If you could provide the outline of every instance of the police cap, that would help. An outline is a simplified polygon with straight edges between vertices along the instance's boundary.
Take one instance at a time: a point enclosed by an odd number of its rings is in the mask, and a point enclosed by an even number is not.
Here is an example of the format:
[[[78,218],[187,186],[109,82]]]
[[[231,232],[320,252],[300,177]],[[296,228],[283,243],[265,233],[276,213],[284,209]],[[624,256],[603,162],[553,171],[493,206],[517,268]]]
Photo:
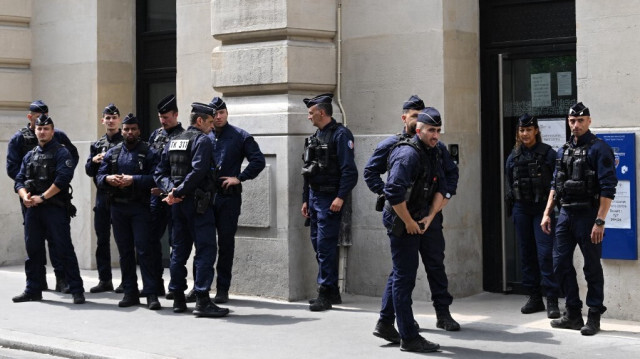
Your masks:
[[[29,110],[30,112],[41,113],[48,113],[48,106],[41,100],[36,100],[30,104]]]
[[[53,122],[51,117],[46,114],[43,113],[37,118],[35,122],[35,126],[40,126],[53,125]]]
[[[124,119],[122,122],[124,124],[131,125],[135,124],[139,124],[139,122],[137,118],[133,113],[129,113]]]
[[[178,112],[177,102],[176,98],[174,94],[171,94],[160,100],[157,106],[158,112],[158,113],[163,114],[172,111]]]
[[[579,102],[575,104],[569,109],[569,116],[573,117],[590,116],[589,108],[585,106],[582,102]]]
[[[307,107],[307,108],[311,108],[313,106],[318,104],[323,103],[331,104],[333,96],[333,94],[331,93],[324,93],[326,94],[322,94],[310,99],[308,98],[303,99],[303,101]]]
[[[424,109],[425,105],[422,99],[421,99],[416,95],[412,95],[408,100],[403,103],[403,110],[411,110],[411,109],[420,111]]]
[[[207,104],[199,103],[200,102],[195,102],[191,104],[192,109],[192,113],[199,113],[215,116],[217,110],[213,107]]]
[[[219,97],[216,96],[210,101],[209,106],[217,110],[220,110],[227,109],[226,103]]]
[[[418,115],[417,121],[423,123],[433,126],[438,127],[442,126],[442,121],[441,116],[438,110],[432,107],[425,107]]]
[[[532,127],[530,126],[538,127],[538,121],[536,117],[532,116],[527,113],[524,113],[518,120],[518,126],[521,127]]]
[[[111,103],[105,107],[102,113],[104,114],[102,115],[115,115],[119,116],[120,114],[119,109],[112,103]]]

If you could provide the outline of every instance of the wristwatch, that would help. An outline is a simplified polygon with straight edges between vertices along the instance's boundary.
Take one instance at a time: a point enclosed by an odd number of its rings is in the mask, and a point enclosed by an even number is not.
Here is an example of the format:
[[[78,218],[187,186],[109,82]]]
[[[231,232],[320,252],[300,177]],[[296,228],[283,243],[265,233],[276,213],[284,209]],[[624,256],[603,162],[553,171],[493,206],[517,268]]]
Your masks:
[[[40,195],[41,198],[43,202],[46,201],[46,197],[45,197],[44,193]]]
[[[595,225],[600,226],[604,226],[605,222],[603,219],[597,218],[596,217],[595,224]]]

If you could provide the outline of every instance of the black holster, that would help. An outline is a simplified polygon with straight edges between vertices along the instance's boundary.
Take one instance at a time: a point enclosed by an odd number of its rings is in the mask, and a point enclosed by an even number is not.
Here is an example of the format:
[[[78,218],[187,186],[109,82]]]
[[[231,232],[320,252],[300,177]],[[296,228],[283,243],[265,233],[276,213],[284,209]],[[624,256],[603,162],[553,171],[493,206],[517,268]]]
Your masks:
[[[196,214],[204,214],[210,206],[212,197],[212,192],[205,192],[204,190],[197,188],[194,193],[194,200],[196,208]]]

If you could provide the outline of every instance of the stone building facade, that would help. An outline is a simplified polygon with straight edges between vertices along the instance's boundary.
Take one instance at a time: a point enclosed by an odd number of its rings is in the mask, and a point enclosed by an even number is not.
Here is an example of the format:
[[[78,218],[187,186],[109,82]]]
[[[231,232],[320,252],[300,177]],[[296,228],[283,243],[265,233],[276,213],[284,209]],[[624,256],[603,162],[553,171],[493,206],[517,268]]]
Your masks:
[[[457,194],[445,210],[446,265],[452,294],[458,298],[489,290],[489,282],[502,275],[487,269],[488,257],[482,217],[495,214],[483,213],[482,178],[499,178],[499,174],[487,173],[485,159],[491,149],[482,145],[484,123],[498,120],[484,116],[481,85],[483,78],[481,23],[483,5],[501,1],[449,0],[356,1],[348,0],[175,0],[176,66],[175,85],[182,123],[188,122],[189,104],[194,101],[206,102],[215,95],[225,96],[232,123],[253,133],[265,155],[268,166],[258,179],[247,183],[237,240],[232,292],[296,300],[314,295],[316,264],[300,212],[302,179],[300,173],[303,138],[313,132],[301,99],[323,92],[336,92],[342,105],[337,117],[347,124],[356,137],[356,161],[360,172],[378,141],[400,130],[401,103],[412,94],[419,94],[427,104],[440,109],[444,120],[442,142],[459,145],[460,181]],[[146,1],[122,0],[0,0],[0,147],[0,157],[4,163],[8,138],[26,122],[26,110],[33,99],[42,99],[48,104],[57,128],[63,129],[77,146],[83,162],[88,156],[89,144],[101,135],[100,112],[109,101],[117,104],[123,113],[138,112],[139,95],[136,90],[136,8]],[[575,9],[575,33],[574,37],[577,97],[591,108],[596,132],[622,131],[640,133],[635,116],[640,73],[635,66],[640,55],[636,27],[640,5],[630,0],[622,0],[615,7],[596,0],[578,0],[570,2]],[[345,252],[344,290],[351,293],[380,296],[391,266],[388,241],[374,205],[375,197],[360,179],[352,195],[351,245]],[[633,280],[640,264],[636,261],[604,260],[607,316],[639,320],[640,314],[625,309],[639,306],[640,288]],[[81,268],[95,268],[95,238],[92,225],[93,184],[79,167],[72,182],[78,214],[72,221],[72,235]],[[25,258],[19,205],[8,177],[0,175],[0,189],[6,204],[0,210],[0,222],[5,229],[0,246],[0,265],[20,264]],[[425,271],[420,270],[413,299],[428,300],[430,296]],[[118,256],[113,245],[114,266]],[[550,6],[564,1],[549,1]]]

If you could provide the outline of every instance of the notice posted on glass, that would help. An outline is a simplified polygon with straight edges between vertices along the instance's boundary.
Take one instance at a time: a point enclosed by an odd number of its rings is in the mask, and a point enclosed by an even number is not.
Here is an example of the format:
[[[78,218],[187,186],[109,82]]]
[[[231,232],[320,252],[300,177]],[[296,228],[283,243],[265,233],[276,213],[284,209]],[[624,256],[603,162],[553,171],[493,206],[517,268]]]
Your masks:
[[[617,185],[615,199],[612,201],[610,209],[606,219],[606,228],[631,229],[631,208],[630,185],[630,181],[626,180],[620,180]]]

